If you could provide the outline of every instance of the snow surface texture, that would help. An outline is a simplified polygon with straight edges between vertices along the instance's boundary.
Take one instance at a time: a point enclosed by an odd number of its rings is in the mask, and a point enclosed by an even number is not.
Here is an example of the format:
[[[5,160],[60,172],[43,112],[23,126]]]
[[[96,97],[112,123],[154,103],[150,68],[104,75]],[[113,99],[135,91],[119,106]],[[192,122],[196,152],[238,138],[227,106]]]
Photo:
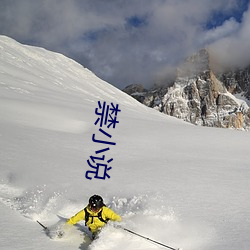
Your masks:
[[[39,48],[22,45],[9,38],[1,36],[0,42],[0,197],[1,224],[0,249],[41,249],[138,250],[164,249],[163,247],[114,227],[112,223],[103,229],[98,239],[91,243],[86,234],[84,222],[66,229],[64,238],[48,238],[36,221],[41,221],[54,232],[64,225],[65,220],[58,217],[68,218],[83,208],[87,204],[89,196],[96,193],[102,195],[106,204],[122,216],[122,226],[152,239],[173,247],[180,247],[186,250],[225,250],[250,250],[250,187],[249,148],[250,136],[249,132],[200,127],[191,125],[143,106],[132,98],[100,79],[77,63],[61,55]],[[100,147],[92,141],[92,135],[97,131],[95,110],[99,101],[118,104],[121,111],[118,115],[119,124],[112,131],[112,138],[116,143],[106,155],[114,158],[110,172],[110,180],[86,179],[85,174],[89,167],[86,160]]]

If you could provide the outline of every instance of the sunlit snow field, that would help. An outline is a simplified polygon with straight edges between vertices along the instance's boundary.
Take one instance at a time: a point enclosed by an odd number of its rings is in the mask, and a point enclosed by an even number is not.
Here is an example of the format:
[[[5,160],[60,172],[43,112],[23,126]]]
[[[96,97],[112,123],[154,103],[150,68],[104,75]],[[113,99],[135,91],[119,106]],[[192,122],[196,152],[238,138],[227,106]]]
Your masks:
[[[60,220],[58,216],[69,218],[85,206],[92,193],[102,195],[106,204],[123,217],[122,226],[150,238],[175,248],[186,250],[246,250],[250,249],[250,158],[249,154],[250,134],[244,131],[198,127],[159,113],[142,105],[124,93],[98,78],[91,72],[75,62],[61,55],[39,48],[22,45],[4,36],[0,36],[0,199],[1,222],[0,249],[68,249],[110,250],[163,249],[163,247],[109,225],[102,231],[99,238],[91,243],[85,233],[84,222],[69,229],[62,239],[49,239],[35,220],[38,220],[52,228]],[[106,157],[113,158],[110,179],[85,179],[85,172],[91,169],[86,162],[101,146],[92,141],[92,135],[98,133],[98,127],[94,125],[96,119],[95,110],[98,106],[98,101],[119,104],[118,123],[115,128],[109,130],[116,145],[111,145]]]

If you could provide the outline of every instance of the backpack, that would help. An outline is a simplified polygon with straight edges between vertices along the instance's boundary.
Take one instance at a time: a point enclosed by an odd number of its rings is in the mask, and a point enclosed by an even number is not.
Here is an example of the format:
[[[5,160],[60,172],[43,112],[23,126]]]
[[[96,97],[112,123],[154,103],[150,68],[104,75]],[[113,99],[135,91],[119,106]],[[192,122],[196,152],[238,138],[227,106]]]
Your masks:
[[[87,207],[84,208],[85,214],[85,226],[87,226],[87,222],[88,222],[90,218],[92,218],[91,225],[93,222],[93,218],[96,217],[101,221],[105,223],[106,223],[110,220],[109,219],[105,220],[102,218],[102,210],[96,215],[98,216],[94,216],[90,215],[91,214],[87,211]]]

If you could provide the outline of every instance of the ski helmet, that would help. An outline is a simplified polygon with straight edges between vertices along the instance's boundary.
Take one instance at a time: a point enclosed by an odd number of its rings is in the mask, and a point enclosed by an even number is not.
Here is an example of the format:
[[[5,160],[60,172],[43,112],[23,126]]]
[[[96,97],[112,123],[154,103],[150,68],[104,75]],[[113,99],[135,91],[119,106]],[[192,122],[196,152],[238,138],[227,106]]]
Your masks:
[[[98,195],[94,195],[90,197],[89,201],[89,205],[92,210],[98,210],[103,207],[104,204],[103,201],[102,197]]]

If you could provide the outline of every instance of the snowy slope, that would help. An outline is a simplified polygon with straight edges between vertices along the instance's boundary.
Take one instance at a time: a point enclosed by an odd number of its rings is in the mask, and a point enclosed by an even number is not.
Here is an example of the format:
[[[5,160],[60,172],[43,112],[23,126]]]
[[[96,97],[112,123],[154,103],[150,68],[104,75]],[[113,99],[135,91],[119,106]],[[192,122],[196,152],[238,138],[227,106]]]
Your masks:
[[[7,37],[0,36],[0,196],[1,225],[0,249],[73,249],[108,250],[164,249],[159,246],[109,225],[102,232],[99,239],[91,244],[83,234],[81,227],[73,227],[62,240],[48,238],[36,222],[37,219],[52,227],[59,219],[57,215],[68,218],[85,206],[90,195],[97,193],[103,196],[106,204],[123,216],[122,226],[173,247],[181,247],[186,250],[208,250],[217,249],[224,250],[237,249],[246,250],[250,248],[249,229],[250,202],[249,133],[240,131],[196,127],[159,113],[142,105],[109,84],[103,81],[77,63],[61,55],[39,48],[22,45]],[[101,147],[92,141],[92,135],[98,133],[98,128],[93,124],[96,120],[95,110],[98,106],[98,101],[118,104],[121,111],[118,115],[119,124],[111,131],[112,139],[116,142],[106,156],[114,159],[109,173],[111,179],[86,179],[85,174],[89,167],[86,160]]]

